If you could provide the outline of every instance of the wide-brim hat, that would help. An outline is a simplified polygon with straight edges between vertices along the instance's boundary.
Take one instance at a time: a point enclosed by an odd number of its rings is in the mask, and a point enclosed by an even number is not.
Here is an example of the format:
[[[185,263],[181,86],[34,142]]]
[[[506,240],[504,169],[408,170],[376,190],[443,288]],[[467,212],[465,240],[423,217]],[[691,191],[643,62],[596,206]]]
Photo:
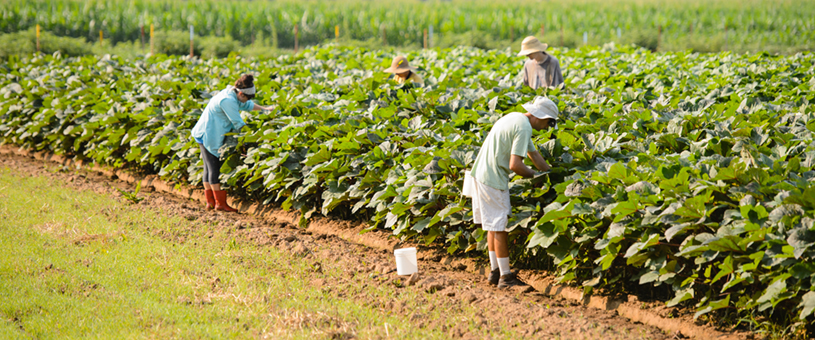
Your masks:
[[[548,44],[542,43],[536,38],[533,36],[527,36],[522,42],[522,48],[518,55],[519,56],[526,56],[532,53],[537,52],[541,52],[545,53],[545,51],[548,47]]]
[[[416,68],[409,65],[407,58],[403,56],[398,56],[394,58],[390,67],[384,70],[384,72],[391,73],[403,73],[409,71],[416,71]]]
[[[528,103],[522,104],[522,107],[527,110],[527,112],[539,119],[544,119],[548,118],[556,120],[558,119],[559,113],[557,106],[553,101],[545,97],[536,97],[533,101]]]

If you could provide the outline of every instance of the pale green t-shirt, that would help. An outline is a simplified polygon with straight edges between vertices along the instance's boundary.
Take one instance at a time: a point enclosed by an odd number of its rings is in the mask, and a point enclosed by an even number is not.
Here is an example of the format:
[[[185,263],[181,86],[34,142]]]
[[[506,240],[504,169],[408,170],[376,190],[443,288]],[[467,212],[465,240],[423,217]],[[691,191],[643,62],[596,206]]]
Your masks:
[[[528,152],[537,151],[531,139],[533,130],[528,117],[521,113],[512,112],[499,119],[491,129],[480,150],[471,171],[472,176],[481,183],[499,190],[509,190],[509,164],[511,155],[517,155],[525,158]]]

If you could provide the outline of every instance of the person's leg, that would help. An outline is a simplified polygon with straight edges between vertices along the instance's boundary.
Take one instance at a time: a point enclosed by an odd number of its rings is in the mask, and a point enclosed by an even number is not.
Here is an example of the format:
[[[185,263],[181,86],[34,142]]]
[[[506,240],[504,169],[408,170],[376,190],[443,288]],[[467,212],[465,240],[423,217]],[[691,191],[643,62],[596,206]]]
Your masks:
[[[494,232],[488,230],[487,234],[488,252],[491,266],[491,270],[495,270],[498,269],[497,257],[495,245],[495,241]]]
[[[509,261],[508,240],[508,233],[504,231],[502,232],[496,232],[494,237],[495,239],[495,246],[500,275],[497,286],[499,288],[506,288],[516,286],[525,286],[526,284],[517,278],[516,273],[511,272]]]
[[[511,208],[509,194],[508,190],[499,190],[486,188],[486,190],[493,190],[489,196],[492,201],[490,205],[491,207],[488,214],[491,218],[490,230],[493,235],[493,247],[497,259],[498,269],[500,277],[497,283],[497,288],[505,288],[515,286],[526,285],[516,277],[516,274],[511,272],[509,261],[508,232],[506,230],[509,214],[511,214]]]
[[[212,154],[201,144],[199,144],[201,151],[202,158],[204,163],[204,171],[202,175],[205,189],[210,189],[216,191],[220,190],[219,178],[220,172],[220,160]]]
[[[208,180],[209,168],[207,160],[206,151],[203,145],[199,143],[199,147],[202,161],[203,161],[203,167],[202,180],[205,190],[210,190],[212,189],[210,185]]]
[[[473,218],[476,228],[484,229],[487,233],[486,238],[487,236],[488,253],[490,261],[490,272],[487,278],[488,284],[497,285],[500,277],[500,273],[498,269],[498,265],[494,247],[493,233],[487,229],[483,228],[484,217],[481,205],[482,196],[478,186],[473,178],[471,189],[472,198]]]
[[[214,209],[216,203],[213,190],[208,178],[210,170],[210,166],[207,160],[207,152],[202,144],[199,144],[199,147],[204,166],[202,178],[203,185],[205,189],[205,197],[207,202],[206,209],[209,210]]]
[[[202,153],[206,156],[205,161],[208,168],[206,181],[209,183],[213,191],[215,202],[215,210],[230,212],[235,212],[237,210],[229,206],[227,202],[226,192],[222,190],[219,181],[221,162],[218,158],[204,149]]]
[[[213,191],[221,191],[221,187],[219,181],[221,162],[218,158],[211,154],[210,153],[211,161],[209,175],[209,182],[211,187]]]
[[[499,269],[502,276],[510,274],[511,272],[509,265],[509,256],[507,240],[508,238],[508,233],[504,231],[500,232],[493,232],[494,236],[494,241],[495,251],[497,259]]]
[[[497,285],[499,281],[500,277],[500,272],[498,264],[498,260],[495,249],[494,236],[494,232],[488,230],[487,234],[488,252],[490,263],[490,273],[488,277],[488,282],[493,285]]]

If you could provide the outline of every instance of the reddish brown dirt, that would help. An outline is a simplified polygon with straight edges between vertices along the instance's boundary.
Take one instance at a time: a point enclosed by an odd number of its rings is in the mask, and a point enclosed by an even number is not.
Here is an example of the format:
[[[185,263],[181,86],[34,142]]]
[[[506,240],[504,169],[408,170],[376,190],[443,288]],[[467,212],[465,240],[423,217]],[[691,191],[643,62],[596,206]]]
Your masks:
[[[321,218],[311,221],[308,230],[296,227],[297,215],[279,210],[264,212],[264,219],[248,215],[205,211],[203,204],[159,191],[149,184],[142,191],[143,202],[132,204],[132,209],[147,209],[199,222],[194,224],[198,230],[205,229],[210,234],[227,232],[238,241],[273,247],[313,259],[316,267],[311,283],[339,297],[348,297],[379,309],[384,313],[401,315],[418,327],[429,327],[442,330],[452,338],[484,338],[484,334],[441,320],[434,320],[417,313],[403,302],[371,300],[370,296],[359,290],[360,283],[370,286],[394,286],[400,289],[425,291],[424,300],[414,302],[445,310],[464,301],[482,310],[477,316],[483,329],[513,329],[527,338],[596,339],[686,339],[688,332],[665,330],[629,320],[608,306],[597,308],[587,307],[585,302],[548,295],[532,287],[541,288],[546,279],[534,279],[537,283],[529,287],[510,290],[499,290],[487,284],[484,277],[475,273],[484,271],[474,260],[447,256],[442,249],[419,247],[420,274],[415,282],[397,275],[391,250],[399,245],[384,232],[370,231],[361,243],[352,238],[362,227],[351,222]],[[58,178],[78,190],[89,190],[126,200],[117,189],[133,191],[131,184],[99,171],[79,170],[14,154],[4,153],[0,158],[0,166],[8,167],[20,174]],[[155,229],[154,234],[168,240],[180,243],[191,242],[185,231],[171,232]],[[347,279],[325,280],[321,267],[338,266],[350,275]],[[751,338],[745,334],[725,334],[725,338]],[[532,280],[535,273],[526,272],[522,277]],[[711,330],[711,334],[718,338],[722,334]],[[80,243],[88,240],[76,239]]]

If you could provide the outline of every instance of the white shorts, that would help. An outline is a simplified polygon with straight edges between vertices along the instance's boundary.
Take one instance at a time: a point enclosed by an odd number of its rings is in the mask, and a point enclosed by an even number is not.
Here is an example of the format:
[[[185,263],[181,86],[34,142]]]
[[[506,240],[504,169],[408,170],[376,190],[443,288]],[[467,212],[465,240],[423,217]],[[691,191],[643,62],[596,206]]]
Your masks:
[[[474,223],[482,225],[482,229],[486,231],[501,232],[506,230],[508,220],[508,216],[511,212],[510,197],[508,190],[499,190],[483,184],[477,180],[472,180],[471,188]]]

